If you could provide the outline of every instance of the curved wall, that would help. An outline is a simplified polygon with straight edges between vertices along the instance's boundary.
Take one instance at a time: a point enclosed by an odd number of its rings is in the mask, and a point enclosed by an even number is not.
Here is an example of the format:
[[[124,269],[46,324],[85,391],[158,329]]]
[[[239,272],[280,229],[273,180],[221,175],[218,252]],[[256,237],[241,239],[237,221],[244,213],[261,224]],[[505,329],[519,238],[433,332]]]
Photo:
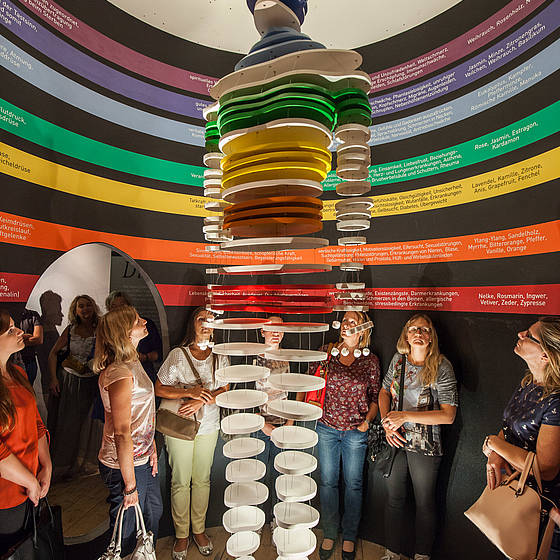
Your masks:
[[[481,491],[484,481],[480,444],[485,434],[498,432],[501,412],[525,367],[512,353],[515,335],[539,315],[560,313],[558,282],[559,218],[558,214],[559,130],[560,0],[478,1],[473,0],[405,33],[358,50],[364,55],[364,69],[375,79],[371,100],[374,116],[371,179],[374,186],[374,218],[367,245],[354,249],[369,265],[362,276],[370,289],[376,331],[374,344],[385,368],[389,364],[400,327],[412,310],[428,309],[435,319],[443,349],[454,365],[460,384],[461,405],[456,424],[447,431],[447,450],[440,493],[445,518],[438,541],[439,557],[500,557],[461,514]],[[205,92],[214,79],[231,71],[239,56],[189,43],[146,26],[110,4],[43,0],[4,1],[0,7],[0,167],[3,197],[0,212],[0,302],[19,312],[38,277],[60,254],[80,244],[97,241],[110,244],[137,260],[156,285],[166,306],[171,344],[181,337],[187,308],[203,300],[204,265],[217,258],[206,250],[201,234],[203,126],[201,110],[210,101]],[[362,530],[363,536],[382,543],[383,483],[370,473]],[[332,204],[326,204],[325,231],[334,244],[311,257],[335,264],[348,258],[351,250],[336,246]],[[325,180],[325,199],[333,198],[336,176]],[[218,523],[222,513],[218,507],[210,512],[210,525]],[[340,275],[333,272],[327,281],[335,282]]]

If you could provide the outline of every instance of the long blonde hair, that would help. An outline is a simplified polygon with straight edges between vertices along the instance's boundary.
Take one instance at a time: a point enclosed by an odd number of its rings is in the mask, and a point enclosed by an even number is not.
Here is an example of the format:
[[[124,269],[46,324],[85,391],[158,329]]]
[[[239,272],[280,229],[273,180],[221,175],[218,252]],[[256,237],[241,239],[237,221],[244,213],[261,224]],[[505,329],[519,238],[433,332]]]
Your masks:
[[[0,374],[0,434],[11,431],[15,427],[16,413],[16,408],[13,402],[10,391],[5,383],[4,376]],[[27,379],[13,363],[11,355],[6,365],[7,372],[13,381],[27,390],[34,396],[32,388]],[[10,327],[11,318],[9,312],[1,308],[0,313],[0,335],[4,334]]]
[[[77,313],[77,306],[79,299],[86,299],[92,304],[94,311],[93,325],[94,327],[98,324],[100,313],[99,307],[95,301],[91,296],[84,294],[75,297],[72,301],[69,308],[68,315],[68,320],[71,325],[77,325],[80,323],[80,319]]]
[[[369,346],[372,332],[372,328],[366,330],[361,332],[359,342],[357,347],[361,349]],[[371,320],[367,313],[359,311],[352,311],[359,317],[358,325],[371,321]],[[339,336],[339,344],[343,341],[341,333]]]
[[[131,337],[131,332],[137,319],[137,312],[132,306],[122,306],[107,313],[99,319],[99,321],[96,332],[96,343],[93,364],[93,369],[97,374],[115,362],[121,363],[136,360],[138,355],[137,351],[132,342]]]
[[[431,339],[428,353],[426,357],[424,365],[419,374],[423,386],[430,386],[436,382],[439,366],[443,359],[443,355],[440,353],[437,334],[432,321],[427,314],[419,313],[412,316],[405,324],[400,334],[397,344],[397,351],[408,356],[411,352],[411,348],[407,338],[408,328],[416,319],[424,319],[428,324],[431,330]]]
[[[548,358],[548,362],[545,367],[544,377],[542,386],[544,390],[540,400],[545,398],[551,394],[560,392],[560,316],[544,316],[539,318],[540,328],[539,334],[541,343],[541,348]],[[534,380],[533,375],[530,371],[522,381],[522,385],[525,386]]]

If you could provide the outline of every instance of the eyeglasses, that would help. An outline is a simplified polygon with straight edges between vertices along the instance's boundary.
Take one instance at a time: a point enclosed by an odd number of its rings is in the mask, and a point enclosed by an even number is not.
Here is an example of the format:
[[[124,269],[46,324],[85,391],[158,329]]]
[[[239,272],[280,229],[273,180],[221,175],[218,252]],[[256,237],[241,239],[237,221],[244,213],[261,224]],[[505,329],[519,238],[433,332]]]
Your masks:
[[[529,339],[538,344],[539,345],[541,345],[541,342],[537,339],[527,330],[525,335],[524,336],[524,337]]]
[[[423,334],[429,334],[431,333],[431,329],[430,327],[422,326],[409,326],[408,328],[408,332],[412,334],[419,332]]]

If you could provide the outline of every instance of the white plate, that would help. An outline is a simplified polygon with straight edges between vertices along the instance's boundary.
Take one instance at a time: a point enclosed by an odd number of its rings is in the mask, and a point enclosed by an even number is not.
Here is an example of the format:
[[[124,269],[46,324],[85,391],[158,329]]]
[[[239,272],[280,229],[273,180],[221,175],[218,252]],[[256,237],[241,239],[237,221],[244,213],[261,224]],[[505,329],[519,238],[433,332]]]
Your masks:
[[[336,227],[338,231],[363,231],[369,229],[371,225],[370,221],[367,219],[351,219],[345,220],[341,220],[337,221]]]
[[[251,318],[241,318],[217,319],[213,321],[203,322],[203,326],[210,328],[221,330],[243,330],[258,329],[262,328],[267,321],[267,319],[249,317]]]
[[[224,514],[222,520],[224,528],[231,533],[236,533],[242,531],[257,531],[264,525],[265,519],[265,515],[263,510],[255,506],[239,506],[228,510]]]
[[[212,352],[216,354],[230,356],[246,356],[262,354],[271,347],[263,343],[231,342],[233,343],[225,343],[217,344],[212,348]]]
[[[299,426],[282,426],[272,430],[271,435],[271,439],[276,446],[282,449],[305,449],[313,447],[318,443],[318,437],[316,432],[307,428]]]
[[[266,392],[252,389],[238,389],[224,392],[216,396],[216,404],[222,408],[235,409],[243,409],[259,407],[266,403],[268,400],[268,396]]]
[[[345,237],[338,238],[338,246],[354,246],[363,245],[367,243],[367,238],[364,236],[349,236]]]
[[[270,374],[270,369],[265,367],[245,364],[239,364],[241,365],[227,366],[216,370],[216,378],[228,382],[239,383],[250,382],[267,378]]]
[[[243,434],[247,434],[255,432],[261,429],[264,425],[264,417],[260,415],[251,413],[238,413],[236,414],[232,414],[226,417],[221,420],[221,428],[223,432],[230,435]]]
[[[352,262],[343,262],[339,264],[339,269],[342,271],[359,271],[363,270],[364,266],[362,263]]]
[[[250,555],[258,549],[260,544],[260,537],[256,532],[250,531],[241,531],[230,536],[226,544],[227,553],[231,556],[236,557],[240,557]]]
[[[315,471],[317,467],[317,460],[313,455],[302,451],[290,450],[279,453],[274,460],[274,466],[276,470],[282,474],[291,475],[304,475]]]
[[[304,421],[312,421],[317,420],[322,417],[323,411],[320,407],[312,404],[294,400],[282,399],[276,399],[267,404],[267,413],[289,420]]]
[[[247,505],[258,505],[263,503],[268,499],[269,491],[266,485],[260,482],[250,481],[252,482],[238,482],[230,484],[226,489],[224,493],[224,502],[227,507],[235,507]]]
[[[280,475],[276,480],[275,487],[277,496],[281,501],[288,502],[302,502],[310,500],[315,497],[317,490],[317,484],[311,477],[303,475]]]
[[[265,450],[265,442],[259,438],[249,437],[238,437],[240,438],[235,438],[226,443],[223,448],[223,452],[224,456],[233,459],[239,459],[257,456]]]
[[[262,479],[266,473],[266,465],[261,461],[256,459],[248,458],[246,459],[241,459],[229,462],[226,467],[225,477],[228,482],[243,482],[254,481]]]
[[[300,362],[309,362],[322,361],[327,359],[327,353],[325,352],[313,350],[291,349],[279,349],[275,350],[269,350],[264,352],[265,359]]]
[[[303,322],[299,323],[273,323],[263,325],[263,331],[280,332],[303,333],[320,332],[324,332],[329,330],[330,326],[328,323],[307,323]]]
[[[316,526],[319,522],[320,516],[318,511],[313,507],[303,503],[297,502],[279,502],[274,507],[274,515],[279,527],[286,529],[305,528],[311,528]]]
[[[307,556],[313,553],[317,544],[316,535],[309,529],[304,528],[287,530],[277,526],[273,533],[273,541],[277,548],[279,555],[288,558]]]
[[[284,391],[299,392],[305,392],[322,389],[325,385],[325,379],[318,376],[294,373],[283,373],[281,374],[274,374],[269,376],[268,381],[273,388]]]
[[[224,243],[221,247],[222,250],[255,252],[270,251],[296,250],[314,249],[328,246],[330,240],[326,239],[313,237],[269,237],[265,238],[260,238],[238,239]]]
[[[325,264],[266,264],[262,265],[246,265],[224,266],[216,268],[210,268],[206,269],[206,274],[245,274],[249,275],[256,274],[300,274],[302,269],[311,270],[315,272],[328,272],[332,270],[332,266]]]

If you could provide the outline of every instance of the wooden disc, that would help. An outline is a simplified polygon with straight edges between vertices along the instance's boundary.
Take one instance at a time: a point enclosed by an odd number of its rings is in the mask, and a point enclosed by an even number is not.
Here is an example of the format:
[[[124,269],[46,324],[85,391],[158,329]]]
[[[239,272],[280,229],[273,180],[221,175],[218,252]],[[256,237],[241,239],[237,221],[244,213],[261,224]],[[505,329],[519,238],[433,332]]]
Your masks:
[[[264,218],[246,219],[239,223],[234,222],[228,227],[234,236],[243,237],[252,237],[275,236],[279,237],[303,235],[307,235],[318,232],[322,230],[322,223],[321,219],[284,217],[279,217],[271,218],[268,217]]]
[[[369,181],[359,180],[357,181],[347,181],[339,183],[336,187],[336,193],[341,196],[360,196],[367,193],[371,190],[371,185]]]

